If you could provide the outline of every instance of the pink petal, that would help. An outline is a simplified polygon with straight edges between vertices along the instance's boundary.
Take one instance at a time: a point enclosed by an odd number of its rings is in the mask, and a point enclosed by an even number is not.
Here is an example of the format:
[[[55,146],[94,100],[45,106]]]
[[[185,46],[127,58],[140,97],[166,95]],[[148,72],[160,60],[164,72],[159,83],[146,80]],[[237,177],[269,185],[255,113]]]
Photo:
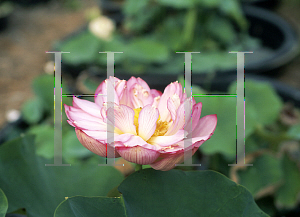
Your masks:
[[[73,106],[75,103],[75,106],[81,109],[87,113],[92,115],[96,117],[100,117],[100,107],[96,104],[92,102],[86,100],[80,99],[74,96],[73,99]]]
[[[159,116],[159,113],[157,108],[154,108],[150,105],[148,105],[144,107],[140,112],[138,121],[139,123],[138,133],[140,137],[146,141],[152,136],[155,131],[156,127],[156,123]]]
[[[160,100],[160,96],[158,96],[154,98],[152,106],[156,108],[158,108],[158,107]]]
[[[186,124],[186,126],[185,130],[189,132],[188,133],[192,132],[195,128],[198,123],[198,122],[200,119],[202,107],[202,103],[200,101],[199,103],[194,105],[192,111],[192,116]],[[192,122],[192,129],[190,129],[190,124],[188,124],[191,120]]]
[[[130,93],[129,97],[131,100],[134,108],[144,107],[145,106],[153,103],[153,98],[150,92],[149,86],[147,89],[143,88],[140,84],[135,84],[129,89],[129,93]]]
[[[176,118],[176,113],[178,109],[178,108],[180,105],[180,100],[178,95],[176,94],[175,94],[169,98],[167,103],[167,107],[171,115],[171,117],[173,121],[174,123]]]
[[[126,83],[128,83],[124,80],[119,80],[116,84],[115,89],[119,99],[121,99],[124,92],[125,87],[126,89]]]
[[[133,109],[135,108],[132,103],[132,101],[130,97],[131,97],[131,93],[130,95],[128,87],[128,83],[127,81],[127,86],[123,93],[122,98],[121,98],[119,103],[127,106]]]
[[[150,95],[150,89],[148,85],[144,80],[139,77],[137,79],[137,83],[143,87],[143,89],[144,89],[149,92]]]
[[[182,150],[175,153],[162,153],[154,163],[150,164],[149,164],[153,169],[158,170],[167,171],[173,169],[175,166],[175,164],[181,164],[184,160],[184,151]],[[193,154],[197,151],[199,146],[195,146],[194,148],[193,146],[192,154]]]
[[[115,106],[114,111],[114,125],[124,133],[130,133],[136,135],[136,128],[134,124],[134,118],[135,112],[130,107],[123,105],[119,105],[121,106]],[[109,111],[112,109],[110,108],[107,113],[108,113],[107,117],[112,123],[113,119],[113,111]],[[111,114],[111,115],[108,114],[112,113]]]
[[[205,141],[209,139],[213,134],[217,124],[217,116],[215,115],[208,115],[202,118],[201,118],[198,124],[195,129],[192,133],[192,142],[194,143],[200,141]],[[201,120],[201,124],[200,122]]]
[[[73,123],[78,129],[85,130],[94,130],[103,131],[107,131],[107,124],[103,122],[95,122],[91,121],[82,120],[78,121],[74,121]]]
[[[149,143],[153,145],[156,145],[164,147],[173,145],[184,139],[184,130],[178,130],[176,134],[169,136],[154,136],[147,141]]]
[[[150,92],[153,98],[158,97],[156,96],[161,96],[162,95],[161,91],[155,89],[151,89]]]
[[[107,148],[112,151],[113,151],[113,147],[110,146],[106,147],[106,145],[90,137],[80,130],[76,128],[75,129],[75,130],[77,137],[81,144],[89,150],[98,155],[104,157],[106,157],[106,148]],[[115,158],[120,157],[120,156],[116,150],[115,153]]]
[[[120,95],[124,94],[123,93],[120,89],[121,88],[122,90],[122,86],[118,87],[118,85],[121,81],[117,78],[110,76],[110,79],[107,79],[103,82],[100,85],[97,89],[95,93],[99,95],[95,98],[95,103],[99,106],[103,106],[103,103],[107,102],[107,87],[110,86],[114,91],[114,102],[117,104],[119,104]],[[117,87],[119,92],[119,94],[116,90]],[[113,89],[112,87],[113,85]]]
[[[136,79],[133,75],[127,82],[127,88],[130,89],[133,85],[137,83],[137,77]]]
[[[186,122],[190,119],[191,113],[191,100],[187,98],[184,103],[182,103],[179,107],[177,111],[175,122],[172,123],[172,124],[165,135],[167,136],[172,135],[178,131],[178,130],[183,129]],[[188,107],[188,112],[186,115],[185,110],[185,105],[189,106]]]
[[[179,82],[175,82],[170,84],[165,88],[164,92],[161,97],[160,100],[158,107],[160,115],[162,121],[170,121],[171,118],[169,110],[167,108],[167,100],[175,94],[177,94],[181,99],[182,95],[182,89],[181,84],[177,83]]]
[[[205,136],[209,137],[213,134],[217,124],[217,115],[215,114],[213,115],[209,115],[202,117],[199,121],[197,125],[192,133],[193,139],[193,141],[197,141],[197,138],[200,137],[205,137]]]
[[[68,119],[70,119],[68,112],[69,112],[71,106],[69,106],[65,104],[64,103],[65,112]]]
[[[138,145],[139,146],[149,149],[153,150],[157,150],[156,146],[150,144],[143,140],[141,137],[130,134],[123,134],[116,136],[115,141],[121,142],[119,143],[118,143],[117,147],[134,147]]]
[[[131,140],[134,136],[133,134],[125,133],[127,134],[122,134],[118,135],[115,137],[115,141],[119,142],[121,143],[116,144],[116,148],[117,146],[120,147],[120,146],[123,147],[126,142],[127,146],[129,144],[129,140]],[[137,144],[132,145],[134,146]]]
[[[75,126],[72,121],[68,120],[67,121],[71,126],[75,127]]]
[[[92,138],[100,141],[107,141],[107,133],[106,131],[90,130],[80,130]],[[120,134],[115,133],[114,134],[114,138],[115,138]],[[109,135],[111,135],[110,132]]]
[[[117,150],[121,157],[130,162],[137,163],[137,164],[146,165],[152,163],[157,159],[160,154],[160,153],[154,150],[148,149],[140,146],[136,146],[134,147],[116,147]]]
[[[102,120],[101,116],[99,114],[99,118],[96,117],[86,112],[79,108],[69,107],[68,110],[66,110],[67,117],[71,120],[74,121],[84,120],[97,122],[101,122]]]
[[[200,102],[198,103],[193,106],[192,115],[192,131],[193,131],[198,123],[199,119],[200,119],[202,107],[202,103]]]

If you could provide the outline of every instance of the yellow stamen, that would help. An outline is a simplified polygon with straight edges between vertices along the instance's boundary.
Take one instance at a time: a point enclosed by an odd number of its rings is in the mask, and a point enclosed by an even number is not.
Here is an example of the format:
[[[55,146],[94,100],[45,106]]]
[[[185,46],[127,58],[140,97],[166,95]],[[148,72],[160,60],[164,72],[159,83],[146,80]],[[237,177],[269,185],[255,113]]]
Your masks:
[[[154,134],[153,133],[152,137],[155,136],[161,136],[165,135],[168,130],[169,124],[167,121],[161,121],[160,119],[160,115],[156,123],[156,128]],[[137,134],[138,136],[138,131],[139,125],[138,120],[140,111],[143,109],[141,107],[139,108],[134,109],[135,114],[134,117],[134,124],[136,127]],[[149,141],[151,139],[150,137]]]
[[[141,107],[139,108],[134,109],[135,114],[134,117],[134,124],[136,127],[136,131],[138,136],[138,131],[139,123],[138,122],[139,114],[142,109]]]

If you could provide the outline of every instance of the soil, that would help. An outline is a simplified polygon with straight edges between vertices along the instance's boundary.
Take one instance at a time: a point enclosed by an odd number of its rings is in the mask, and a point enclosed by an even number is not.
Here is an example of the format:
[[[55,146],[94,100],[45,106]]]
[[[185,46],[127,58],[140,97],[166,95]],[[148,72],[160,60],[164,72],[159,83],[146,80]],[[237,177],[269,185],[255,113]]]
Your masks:
[[[8,110],[15,109],[19,110],[24,102],[33,97],[33,93],[31,89],[31,81],[37,76],[44,73],[44,67],[47,61],[51,59],[51,54],[44,53],[51,50],[54,42],[59,40],[76,30],[86,23],[85,14],[86,9],[97,6],[96,0],[90,0],[80,1],[81,7],[76,10],[69,8],[63,3],[68,1],[53,0],[48,3],[31,7],[25,7],[17,6],[10,20],[8,29],[0,33],[0,122],[0,130],[6,122],[6,114]],[[298,31],[300,36],[300,3],[296,0],[283,1],[275,11],[292,24]],[[300,89],[300,57],[298,57],[283,69],[283,74],[277,78],[287,84]]]

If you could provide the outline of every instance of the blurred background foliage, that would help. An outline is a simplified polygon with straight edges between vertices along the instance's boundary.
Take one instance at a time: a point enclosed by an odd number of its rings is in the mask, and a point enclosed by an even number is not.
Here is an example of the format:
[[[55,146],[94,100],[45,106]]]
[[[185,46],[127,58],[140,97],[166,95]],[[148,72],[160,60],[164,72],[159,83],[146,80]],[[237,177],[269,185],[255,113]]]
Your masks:
[[[262,42],[248,34],[248,22],[242,10],[241,1],[229,0],[155,0],[136,1],[128,0],[126,1],[115,1],[122,6],[122,22],[115,20],[116,28],[110,41],[101,39],[93,34],[86,25],[66,38],[52,40],[53,46],[59,50],[72,52],[63,56],[64,63],[85,69],[90,65],[102,68],[102,72],[106,73],[106,56],[98,53],[99,51],[116,50],[123,50],[124,54],[115,56],[115,65],[131,75],[143,77],[143,73],[159,70],[170,74],[183,69],[183,57],[175,54],[175,51],[201,51],[202,64],[193,58],[193,73],[215,71],[216,67],[224,69],[236,66],[236,55],[227,55],[230,50],[254,50],[262,46]],[[271,216],[278,216],[299,210],[300,180],[300,121],[299,98],[288,100],[280,95],[280,91],[273,86],[271,81],[264,82],[246,76],[245,83],[245,145],[245,163],[252,163],[253,167],[231,167],[227,165],[235,162],[236,154],[236,97],[195,97],[196,102],[203,102],[201,117],[210,114],[218,114],[218,125],[212,138],[203,144],[193,157],[193,163],[201,163],[202,167],[176,167],[181,170],[215,170],[244,186],[250,191],[260,208]],[[63,161],[75,167],[69,174],[55,169],[48,173],[37,167],[38,175],[31,173],[29,166],[38,162],[51,163],[54,157],[53,144],[54,138],[53,63],[50,63],[50,75],[44,74],[37,76],[33,81],[31,86],[33,93],[32,97],[21,106],[21,118],[12,124],[5,126],[1,132],[1,144],[6,143],[3,147],[7,154],[0,154],[1,176],[15,179],[15,191],[21,190],[22,194],[13,196],[16,200],[9,209],[10,213],[23,206],[18,197],[28,193],[21,187],[26,185],[39,186],[41,198],[52,194],[50,189],[62,189],[65,185],[51,182],[65,175],[65,182],[78,179],[78,183],[72,187],[80,190],[77,194],[94,195],[94,192],[104,197],[110,189],[118,185],[126,176],[134,171],[133,165],[121,159],[117,159],[126,165],[124,168],[117,168],[104,169],[97,173],[91,168],[100,163],[105,163],[106,159],[95,155],[80,144],[72,127],[66,122],[67,118],[62,107],[63,153]],[[63,72],[62,87],[63,94],[71,93],[92,94],[103,80],[97,76],[98,72],[92,74],[84,71],[78,77]],[[200,85],[198,80],[193,80],[193,94],[236,94],[236,81],[228,82],[226,90],[216,91],[210,89],[211,83]],[[8,160],[10,154],[21,159],[18,164],[27,166],[25,170],[4,164]],[[80,10],[81,1],[66,1],[62,4],[69,10]],[[89,21],[103,15],[95,8],[85,13]],[[72,97],[62,97],[63,104],[72,105]],[[28,144],[34,150],[22,150],[22,143]],[[42,180],[47,180],[48,188],[44,188],[38,184]],[[35,200],[33,207],[38,210],[39,201]],[[178,80],[184,87],[184,79],[181,75]],[[294,0],[294,7],[300,7],[299,2]],[[34,192],[24,199],[36,197]],[[93,101],[93,97],[80,97],[87,100]],[[26,214],[25,210],[21,209],[15,212]],[[288,94],[292,95],[299,90],[294,89]],[[51,208],[57,207],[56,202],[52,202]],[[103,178],[102,174],[109,176],[109,180]],[[0,195],[0,201],[6,199]],[[96,188],[93,183],[100,183]],[[62,201],[62,194],[57,200]],[[94,186],[90,190],[87,185]]]
[[[75,66],[84,65],[95,65],[103,69],[106,65],[106,56],[97,54],[99,50],[106,51],[118,49],[123,51],[125,55],[116,55],[115,64],[120,66],[122,70],[127,71],[134,75],[153,72],[158,70],[164,73],[175,73],[182,64],[179,58],[175,53],[177,51],[196,51],[201,50],[205,59],[206,64],[200,64],[194,68],[194,73],[202,72],[207,72],[218,69],[226,69],[234,67],[235,63],[235,56],[228,55],[228,51],[241,50],[257,50],[261,45],[260,39],[251,37],[248,33],[248,23],[242,11],[240,2],[235,0],[212,1],[200,0],[179,1],[157,0],[158,1],[148,0],[137,2],[133,0],[123,1],[122,11],[115,18],[118,28],[112,33],[113,37],[109,42],[94,35],[90,28],[84,29],[56,45],[57,49],[70,51],[71,55],[65,55],[64,61],[68,64]],[[124,16],[124,18],[119,24],[117,20]]]

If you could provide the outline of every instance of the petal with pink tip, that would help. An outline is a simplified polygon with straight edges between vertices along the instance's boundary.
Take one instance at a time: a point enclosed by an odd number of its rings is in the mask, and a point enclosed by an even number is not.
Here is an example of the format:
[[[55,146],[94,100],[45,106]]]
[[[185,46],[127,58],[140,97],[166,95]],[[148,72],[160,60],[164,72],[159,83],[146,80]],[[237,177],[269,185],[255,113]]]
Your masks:
[[[147,142],[150,144],[163,147],[170,146],[175,144],[183,140],[184,138],[184,130],[178,130],[176,134],[169,136],[154,136],[150,138]]]
[[[193,132],[192,133],[193,138],[195,141],[197,137],[201,137],[210,136],[212,135],[216,127],[217,123],[217,115],[215,114],[213,115],[207,115],[201,118],[198,123]]]
[[[182,89],[181,84],[177,83],[179,82],[175,82],[170,84],[165,88],[164,92],[161,97],[160,100],[158,107],[160,115],[162,121],[170,121],[171,118],[169,110],[167,108],[167,100],[175,94],[177,94],[181,99],[182,95]]]
[[[158,109],[151,106],[152,105],[146,105],[140,112],[138,122],[139,124],[138,133],[140,137],[146,141],[152,136],[155,131],[156,127],[156,122],[159,116],[159,114]]]
[[[119,99],[121,99],[124,92],[124,90],[126,86],[126,81],[124,80],[119,80],[116,84],[115,89]]]
[[[172,135],[178,131],[178,130],[183,129],[185,124],[188,120],[185,120],[185,119],[190,117],[191,115],[191,108],[190,110],[191,103],[190,99],[187,98],[179,107],[177,111],[175,123],[174,121],[172,124],[165,135],[167,136]],[[186,106],[187,108],[187,115],[185,112]]]
[[[148,85],[144,80],[139,77],[137,79],[137,83],[143,87],[143,89],[144,89],[150,92],[150,89]]]
[[[173,95],[173,96],[169,98],[167,103],[167,107],[170,113],[171,117],[173,121],[174,123],[176,119],[176,115],[179,105],[180,107],[180,100],[178,95],[176,94]]]
[[[150,92],[153,98],[158,97],[156,96],[161,96],[162,95],[161,91],[155,89],[151,89]]]
[[[186,123],[185,130],[189,133],[193,131],[198,123],[200,119],[202,107],[202,103],[200,101],[199,103],[194,105],[192,111],[192,116],[189,120],[189,122]],[[192,121],[192,128],[191,130],[191,125],[187,123],[191,122],[190,121]]]
[[[113,152],[113,147],[110,146],[106,147],[106,145],[92,138],[79,129],[75,128],[75,130],[77,137],[81,144],[89,150],[98,155],[104,157],[106,157],[106,150],[107,148],[112,150]],[[120,156],[116,150],[115,153],[115,158],[120,157]]]
[[[125,88],[122,96],[122,98],[121,98],[119,103],[127,106],[133,109],[134,109],[134,107],[131,100],[131,96],[130,98],[131,94],[129,92],[128,86],[127,86],[126,90]],[[128,84],[128,82],[126,83]]]
[[[149,164],[153,169],[158,170],[167,171],[173,169],[176,165],[177,164],[181,164],[184,160],[184,151],[182,150],[173,154],[169,153],[163,153],[159,156],[157,160],[151,164]],[[197,151],[199,146],[197,147],[193,147],[192,154],[192,155]]]
[[[121,157],[130,162],[132,162],[138,164],[145,165],[153,163],[158,157],[160,154],[160,153],[154,150],[148,149],[140,146],[136,146],[134,147],[116,147],[117,150]]]
[[[113,112],[111,108],[108,109],[107,115],[108,121],[109,119],[112,123],[113,121],[113,115],[114,117],[114,125],[124,133],[130,133],[136,135],[136,128],[134,124],[134,118],[135,112],[130,107],[123,105],[119,105],[121,106],[115,106],[114,110]]]
[[[119,104],[120,95],[118,94],[116,90],[118,83],[121,81],[117,78],[110,76],[110,79],[107,79],[103,82],[101,84],[98,88],[100,89],[98,90],[96,90],[97,96],[95,99],[95,103],[100,106],[104,105],[102,104],[108,101],[107,98],[107,88],[108,86],[112,89],[114,90],[114,102],[118,104]],[[114,87],[113,85],[114,83]]]
[[[67,121],[71,126],[75,127],[75,126],[72,121],[68,120]]]

